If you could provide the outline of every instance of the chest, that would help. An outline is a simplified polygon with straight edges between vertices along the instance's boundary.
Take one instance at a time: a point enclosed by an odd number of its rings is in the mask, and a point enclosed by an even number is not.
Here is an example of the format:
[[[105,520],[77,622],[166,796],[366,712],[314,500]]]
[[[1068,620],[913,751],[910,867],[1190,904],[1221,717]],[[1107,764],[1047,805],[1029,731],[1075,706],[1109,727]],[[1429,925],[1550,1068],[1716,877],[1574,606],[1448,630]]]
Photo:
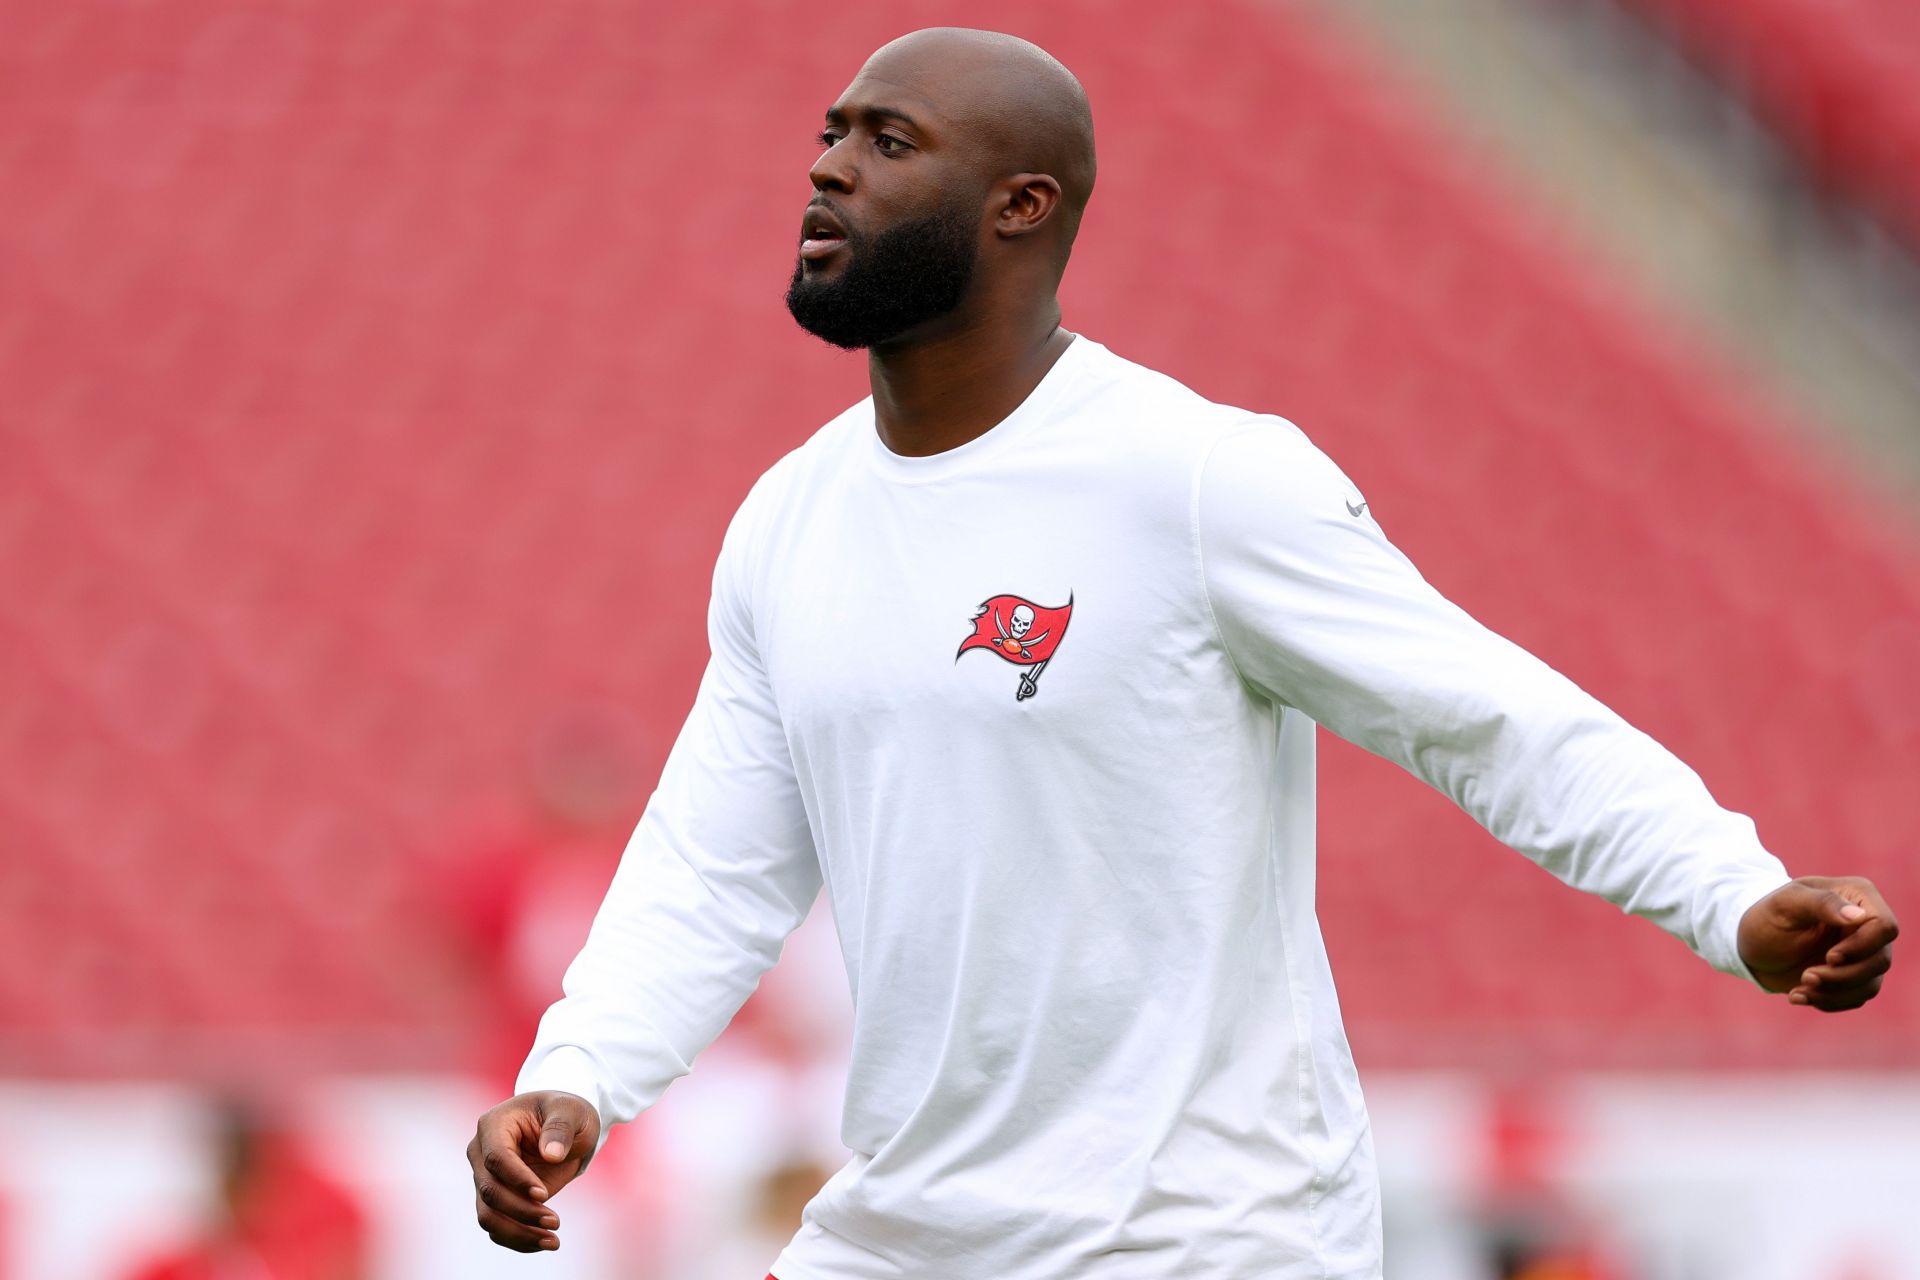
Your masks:
[[[983,485],[924,490],[857,489],[786,519],[762,579],[761,646],[788,735],[815,747],[990,735],[1015,752],[1049,736],[1097,734],[1113,718],[1138,716],[1144,703],[1184,699],[1205,676],[1213,641],[1186,530],[1177,513],[1092,483],[1007,489]]]

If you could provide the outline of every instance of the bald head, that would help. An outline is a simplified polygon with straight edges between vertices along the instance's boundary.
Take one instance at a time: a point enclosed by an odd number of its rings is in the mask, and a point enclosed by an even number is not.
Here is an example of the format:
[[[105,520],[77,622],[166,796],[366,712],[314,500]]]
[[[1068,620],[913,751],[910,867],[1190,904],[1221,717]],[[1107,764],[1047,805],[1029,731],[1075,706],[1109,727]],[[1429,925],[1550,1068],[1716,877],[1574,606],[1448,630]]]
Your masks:
[[[870,82],[919,99],[925,108],[942,118],[975,151],[981,175],[988,183],[1026,172],[1049,176],[1059,184],[1061,199],[1054,239],[1063,266],[1095,181],[1096,163],[1092,116],[1085,91],[1070,70],[1043,49],[1018,37],[982,30],[942,27],[912,32],[885,45],[869,58],[855,83]]]
[[[1051,332],[1059,325],[1057,292],[1096,174],[1091,116],[1081,84],[1056,59],[1024,40],[991,32],[939,27],[911,33],[876,51],[825,114],[821,153],[809,170],[815,194],[803,217],[798,257],[789,284],[787,306],[804,329],[840,346],[903,349],[945,330],[985,327],[1014,333]]]

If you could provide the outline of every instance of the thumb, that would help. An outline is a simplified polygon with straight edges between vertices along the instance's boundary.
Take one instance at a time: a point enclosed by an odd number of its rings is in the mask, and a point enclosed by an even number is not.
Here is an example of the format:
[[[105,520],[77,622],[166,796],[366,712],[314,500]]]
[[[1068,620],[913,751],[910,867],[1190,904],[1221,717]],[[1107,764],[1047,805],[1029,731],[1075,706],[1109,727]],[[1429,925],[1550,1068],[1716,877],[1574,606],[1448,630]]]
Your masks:
[[[559,1163],[572,1151],[577,1132],[576,1127],[567,1117],[559,1114],[548,1114],[545,1118],[538,1145],[539,1155],[549,1163]]]
[[[1865,908],[1833,890],[1820,890],[1811,906],[1813,917],[1822,923],[1828,923],[1844,928],[1852,928],[1869,915]]]

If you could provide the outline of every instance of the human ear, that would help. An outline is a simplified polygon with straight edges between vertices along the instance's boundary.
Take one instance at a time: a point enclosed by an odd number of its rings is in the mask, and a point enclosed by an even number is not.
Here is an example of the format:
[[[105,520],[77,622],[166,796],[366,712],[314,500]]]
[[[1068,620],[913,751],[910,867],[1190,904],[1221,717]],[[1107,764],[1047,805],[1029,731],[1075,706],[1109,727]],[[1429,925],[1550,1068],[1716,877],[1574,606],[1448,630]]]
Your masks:
[[[1030,234],[1045,224],[1059,206],[1062,188],[1057,180],[1045,174],[1020,173],[1003,180],[999,185],[999,192],[1004,197],[994,223],[996,233],[1004,237],[1015,237]]]

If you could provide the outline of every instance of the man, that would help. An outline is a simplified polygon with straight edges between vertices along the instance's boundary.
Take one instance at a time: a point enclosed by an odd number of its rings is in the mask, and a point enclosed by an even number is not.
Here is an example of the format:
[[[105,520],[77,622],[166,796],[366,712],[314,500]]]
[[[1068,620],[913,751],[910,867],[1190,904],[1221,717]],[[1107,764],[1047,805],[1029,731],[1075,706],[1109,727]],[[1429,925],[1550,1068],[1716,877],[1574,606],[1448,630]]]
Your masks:
[[[1215,404],[1062,328],[1055,293],[1095,177],[1091,115],[1073,75],[1033,45],[989,32],[919,31],[879,50],[828,113],[788,302],[797,321],[832,344],[869,350],[872,394],[770,470],[742,504],[719,553],[710,617],[711,660],[687,724],[511,1098],[482,1117],[470,1149],[483,1228],[508,1248],[558,1247],[551,1196],[583,1169],[610,1127],[649,1107],[733,1016],[825,882],[856,1003],[842,1136],[854,1155],[812,1202],[773,1271],[782,1280],[1235,1280],[1380,1276],[1378,1190],[1364,1112],[1313,910],[1315,723],[1403,764],[1553,874],[1659,923],[1716,966],[1819,1009],[1854,1008],[1879,990],[1897,925],[1863,879],[1790,879],[1743,818],[1716,807],[1693,772],[1564,679],[1443,600],[1385,538],[1362,495],[1291,423]]]

